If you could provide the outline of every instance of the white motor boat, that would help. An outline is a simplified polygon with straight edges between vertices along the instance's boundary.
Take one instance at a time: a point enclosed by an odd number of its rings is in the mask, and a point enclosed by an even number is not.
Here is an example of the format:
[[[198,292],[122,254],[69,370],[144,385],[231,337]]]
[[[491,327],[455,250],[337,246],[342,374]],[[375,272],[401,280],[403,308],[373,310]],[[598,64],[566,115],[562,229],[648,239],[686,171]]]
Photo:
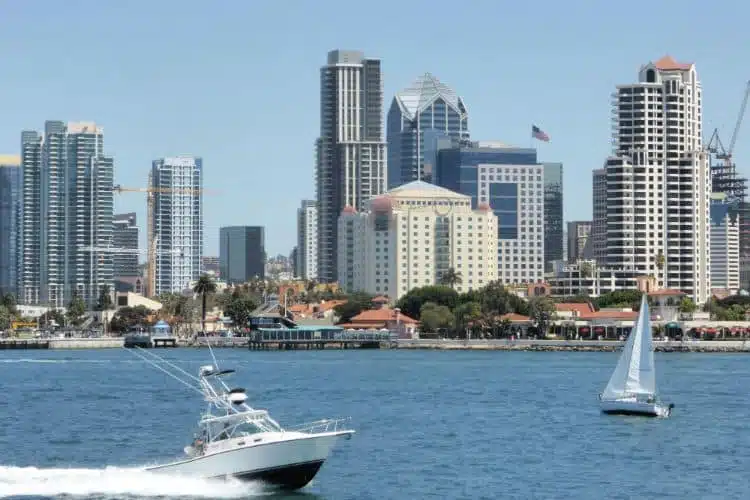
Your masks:
[[[350,438],[355,431],[343,428],[344,419],[323,420],[291,429],[283,429],[269,414],[266,410],[254,409],[247,404],[247,394],[244,388],[230,388],[223,380],[235,370],[220,370],[214,365],[201,367],[197,378],[154,354],[136,348],[142,358],[181,382],[202,393],[209,406],[198,422],[198,431],[192,444],[184,448],[186,458],[171,463],[145,468],[151,472],[209,478],[237,478],[241,480],[260,481],[279,488],[292,490],[302,488],[313,479],[331,452],[340,437]],[[159,365],[149,357],[156,358],[199,383],[199,388]]]
[[[638,320],[635,328],[630,334],[624,346],[617,365],[603,393],[599,395],[601,410],[607,414],[634,415],[656,417],[669,417],[675,404],[666,404],[660,401],[656,389],[655,367],[652,343],[652,336],[647,296],[643,294]]]

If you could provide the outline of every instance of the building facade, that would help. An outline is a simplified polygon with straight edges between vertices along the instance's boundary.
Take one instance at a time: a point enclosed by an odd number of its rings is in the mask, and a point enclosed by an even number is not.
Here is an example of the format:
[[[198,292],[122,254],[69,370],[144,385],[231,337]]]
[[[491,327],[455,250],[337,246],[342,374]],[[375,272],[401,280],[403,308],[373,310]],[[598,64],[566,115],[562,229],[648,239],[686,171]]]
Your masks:
[[[453,287],[460,292],[481,288],[497,279],[497,235],[498,221],[486,202],[482,202],[476,210],[472,209],[471,198],[422,181],[415,181],[401,186],[373,199],[364,211],[358,212],[352,207],[346,207],[339,218],[339,278],[341,287],[349,291],[361,291],[397,299],[417,287],[438,284],[451,269],[461,278]]]
[[[156,249],[155,256],[154,285],[153,295],[172,292],[180,292],[188,288],[191,281],[195,280],[200,276],[202,260],[203,244],[202,164],[202,158],[189,156],[159,158],[153,162],[149,181],[151,186],[158,189],[153,195],[153,209],[151,225]]]
[[[79,296],[90,308],[95,305],[102,287],[108,286],[111,291],[113,284],[113,254],[105,248],[112,246],[113,196],[114,165],[112,158],[103,154],[103,130],[93,122],[75,122],[47,121],[43,134],[33,131],[22,131],[23,202],[21,227],[22,255],[19,284],[19,300],[26,304],[59,308],[67,305],[73,296]]]
[[[606,265],[607,257],[607,181],[606,170],[603,168],[593,170],[592,187],[593,194],[592,205],[593,218],[592,222],[591,235],[593,257],[600,266]]]
[[[473,142],[453,145],[439,151],[436,172],[436,184],[446,188],[470,196],[474,207],[483,202],[489,203],[498,220],[498,279],[507,284],[533,282],[543,279],[546,268],[551,268],[553,262],[563,258],[562,165],[558,163],[541,164],[537,162],[536,150],[529,148],[517,148],[494,142]]]
[[[136,277],[140,276],[139,264],[138,260],[139,236],[136,215],[135,213],[127,213],[123,214],[115,214],[113,220],[113,234],[112,243],[115,248],[129,250],[133,253],[113,253],[113,270],[115,278],[130,277]]]
[[[562,259],[572,263],[580,260],[588,260],[593,259],[593,253],[591,233],[592,229],[592,221],[571,221],[567,223],[567,259]]]
[[[318,280],[324,282],[336,282],[337,260],[338,217],[346,205],[362,210],[369,199],[385,192],[387,176],[386,145],[384,138],[383,115],[383,95],[380,60],[367,58],[359,51],[334,50],[328,53],[327,64],[321,68],[321,125],[320,136],[316,142],[316,193],[318,205]]]
[[[20,226],[22,203],[22,171],[20,167],[21,160],[19,155],[0,155],[0,295],[8,293],[16,295],[18,287],[18,270],[20,262],[21,235]]]
[[[387,119],[388,169],[388,188],[392,189],[400,185],[417,180],[433,181],[432,174],[435,164],[435,152],[434,141],[441,137],[457,140],[469,140],[468,119],[468,112],[461,97],[456,92],[428,72],[413,82],[410,87],[397,93],[392,102]]]
[[[702,145],[702,91],[694,64],[679,63],[668,56],[640,68],[638,83],[618,86],[613,98],[614,156],[606,161],[607,189],[607,261],[612,267],[631,268],[642,275],[655,275],[658,286],[684,291],[697,303],[705,303],[709,296],[710,284],[710,233],[709,206],[711,187],[708,157]]]
[[[217,277],[220,277],[220,272],[219,257],[215,256],[203,256],[201,259],[201,274],[210,274]]]
[[[567,263],[561,262],[556,263],[552,272],[547,274],[546,281],[550,287],[550,295],[558,297],[566,297],[581,296],[596,297],[600,295],[617,291],[637,289],[638,283],[638,277],[634,271],[627,269],[616,269],[600,266],[592,259],[587,259]]]
[[[303,279],[310,280],[316,280],[318,276],[318,211],[317,202],[312,200],[303,200],[300,207],[297,211],[297,251],[295,255],[295,275]]]
[[[219,258],[220,274],[225,282],[229,284],[239,284],[248,282],[254,279],[265,279],[266,256],[265,245],[265,231],[263,226],[231,226],[220,228],[220,253]]]
[[[740,217],[733,204],[727,202],[725,193],[717,193],[712,195],[712,202],[710,206],[711,225],[710,256],[711,263],[710,272],[712,289],[727,289],[736,292],[740,289]]]

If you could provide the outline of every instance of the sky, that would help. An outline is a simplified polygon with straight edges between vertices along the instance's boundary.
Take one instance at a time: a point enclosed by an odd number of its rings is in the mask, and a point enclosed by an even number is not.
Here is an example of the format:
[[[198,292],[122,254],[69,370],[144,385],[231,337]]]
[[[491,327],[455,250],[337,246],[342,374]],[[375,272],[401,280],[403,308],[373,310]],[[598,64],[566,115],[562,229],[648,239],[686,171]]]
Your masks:
[[[18,154],[21,129],[42,129],[45,120],[94,121],[104,128],[105,152],[115,158],[115,182],[128,187],[145,187],[152,159],[187,153],[203,157],[205,187],[213,192],[204,196],[205,255],[218,255],[218,228],[228,225],[265,225],[267,254],[288,254],[296,243],[296,210],[302,199],[314,199],[314,142],[319,132],[319,69],[331,49],[353,49],[382,60],[385,114],[395,93],[427,71],[459,92],[467,106],[472,140],[496,140],[523,147],[531,145],[530,130],[533,123],[549,134],[550,143],[537,143],[539,160],[564,163],[564,208],[566,221],[591,219],[591,170],[600,167],[611,151],[611,95],[616,85],[636,82],[639,66],[669,54],[681,62],[694,62],[703,85],[704,127],[707,136],[716,127],[728,146],[750,72],[748,61],[750,5],[725,1],[708,3],[692,0],[632,1],[620,4],[596,0],[541,0],[526,3],[495,0],[468,0],[464,3],[411,0],[368,2],[329,0],[152,0],[104,1],[0,0],[0,154]],[[145,194],[125,193],[116,195],[116,212],[136,211],[145,244]],[[750,176],[750,122],[740,132],[734,156],[743,175]]]

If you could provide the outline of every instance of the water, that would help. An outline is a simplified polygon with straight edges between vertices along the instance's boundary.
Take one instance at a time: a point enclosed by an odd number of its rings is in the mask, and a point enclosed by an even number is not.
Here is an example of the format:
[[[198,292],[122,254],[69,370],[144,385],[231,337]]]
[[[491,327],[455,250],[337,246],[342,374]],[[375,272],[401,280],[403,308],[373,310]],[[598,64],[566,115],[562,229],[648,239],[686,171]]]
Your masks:
[[[615,353],[524,353],[514,352],[360,351],[255,352],[227,349],[216,351],[221,364],[238,369],[237,384],[246,387],[254,406],[267,409],[284,425],[337,416],[350,416],[358,433],[349,441],[342,441],[311,485],[301,494],[277,498],[377,499],[541,498],[612,499],[647,498],[747,498],[750,440],[746,417],[750,415],[748,358],[742,355],[656,354],[659,390],[677,406],[669,420],[600,415],[597,399],[617,361]],[[0,401],[0,497],[20,496],[50,497],[68,495],[102,498],[170,497],[240,498],[270,495],[260,485],[150,476],[135,468],[176,458],[190,438],[201,406],[194,394],[124,350],[91,351],[3,351],[0,356],[0,378],[4,397]],[[208,360],[207,350],[174,349],[156,351],[193,373]]]

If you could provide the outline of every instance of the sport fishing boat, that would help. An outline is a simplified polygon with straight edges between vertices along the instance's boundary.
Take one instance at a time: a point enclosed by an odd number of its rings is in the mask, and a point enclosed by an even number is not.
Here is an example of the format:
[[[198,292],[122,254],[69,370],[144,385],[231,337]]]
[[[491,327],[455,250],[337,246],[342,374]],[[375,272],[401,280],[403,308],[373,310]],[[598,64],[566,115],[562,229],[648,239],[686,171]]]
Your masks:
[[[623,348],[617,365],[604,391],[599,397],[602,412],[606,414],[633,415],[656,417],[669,417],[675,404],[664,404],[657,395],[655,368],[649,309],[646,295],[643,294],[637,323],[634,329],[630,334]]]
[[[215,478],[237,478],[241,480],[260,481],[279,488],[292,490],[302,488],[313,479],[331,452],[339,438],[350,438],[356,431],[347,429],[342,425],[347,419],[322,420],[291,429],[284,429],[264,410],[251,408],[247,403],[246,389],[228,386],[225,379],[235,371],[230,369],[219,369],[215,364],[201,367],[197,378],[177,366],[149,352],[136,347],[135,351],[145,360],[174,378],[202,394],[208,406],[198,422],[198,430],[191,445],[184,447],[186,458],[171,463],[145,468],[149,472]],[[162,362],[181,373],[183,378],[164,368]],[[185,380],[184,376],[190,377],[199,387]],[[157,357],[162,363],[154,362]]]

